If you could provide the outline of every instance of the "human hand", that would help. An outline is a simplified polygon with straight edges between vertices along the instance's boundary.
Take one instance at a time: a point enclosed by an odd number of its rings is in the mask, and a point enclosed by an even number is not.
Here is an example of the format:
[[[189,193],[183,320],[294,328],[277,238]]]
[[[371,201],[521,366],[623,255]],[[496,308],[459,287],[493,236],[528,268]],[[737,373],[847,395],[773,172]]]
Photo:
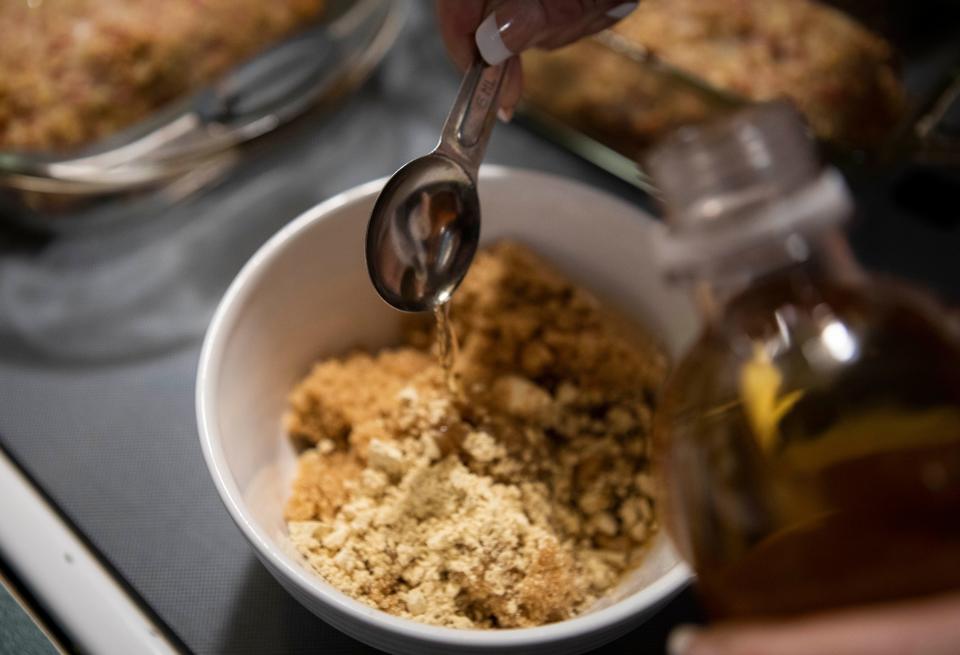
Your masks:
[[[436,0],[437,12],[441,33],[451,57],[460,69],[464,70],[472,64],[477,49],[488,64],[494,65],[509,60],[504,86],[500,96],[501,110],[499,114],[502,120],[509,120],[522,92],[522,74],[519,58],[513,57],[529,47],[554,48],[568,44],[586,35],[602,30],[626,16],[636,7],[637,3],[620,0],[487,0]]]
[[[960,655],[960,594],[940,598],[890,605],[840,611],[782,623],[722,624],[708,629],[680,628],[671,635],[668,647],[669,655]]]

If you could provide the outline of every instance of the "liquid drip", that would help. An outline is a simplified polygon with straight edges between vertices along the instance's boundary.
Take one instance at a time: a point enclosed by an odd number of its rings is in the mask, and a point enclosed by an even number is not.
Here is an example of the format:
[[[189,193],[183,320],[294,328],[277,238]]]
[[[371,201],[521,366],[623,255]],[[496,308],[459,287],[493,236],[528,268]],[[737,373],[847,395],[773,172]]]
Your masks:
[[[475,249],[475,224],[468,219],[478,214],[478,208],[465,196],[463,186],[452,182],[440,182],[425,186],[420,192],[412,195],[397,212],[392,224],[391,245],[399,257],[396,265],[390,267],[391,275],[397,275],[388,284],[395,288],[405,303],[419,304],[436,302],[445,303],[465,273]]]
[[[436,321],[436,348],[439,362],[444,374],[446,386],[452,396],[459,396],[459,381],[454,370],[458,348],[456,336],[450,316],[450,304],[448,302],[434,308],[434,314]]]

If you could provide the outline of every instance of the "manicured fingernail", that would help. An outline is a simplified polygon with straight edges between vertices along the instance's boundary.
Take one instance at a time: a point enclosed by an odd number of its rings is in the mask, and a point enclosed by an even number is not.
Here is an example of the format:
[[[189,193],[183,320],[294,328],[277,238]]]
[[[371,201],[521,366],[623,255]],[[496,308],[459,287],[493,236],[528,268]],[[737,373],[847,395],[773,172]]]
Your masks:
[[[693,646],[700,629],[693,626],[684,625],[676,628],[671,632],[667,642],[667,651],[668,655],[694,655]]]
[[[625,2],[607,11],[606,15],[613,19],[620,20],[628,15],[638,6],[638,2]]]
[[[483,59],[490,65],[498,65],[513,55],[504,43],[501,33],[501,29],[497,23],[495,13],[491,13],[481,24],[475,34],[476,44]],[[509,23],[503,27],[509,27]]]
[[[513,117],[514,113],[514,109],[501,107],[497,111],[497,116],[500,121],[504,123],[510,123]]]

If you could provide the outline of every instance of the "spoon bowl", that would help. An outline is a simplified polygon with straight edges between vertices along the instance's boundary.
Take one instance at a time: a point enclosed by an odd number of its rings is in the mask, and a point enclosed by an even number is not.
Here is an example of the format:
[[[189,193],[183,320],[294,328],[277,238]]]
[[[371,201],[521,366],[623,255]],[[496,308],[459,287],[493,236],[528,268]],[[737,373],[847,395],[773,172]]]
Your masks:
[[[446,302],[466,273],[476,251],[480,233],[480,213],[479,200],[473,176],[461,164],[442,154],[434,153],[409,162],[392,177],[379,196],[373,212],[380,219],[369,222],[366,240],[366,254],[368,269],[376,290],[389,304],[402,311],[415,312],[426,311]]]
[[[376,290],[387,303],[402,311],[417,312],[432,310],[447,302],[469,268],[477,248],[481,218],[477,186],[478,171],[493,125],[497,102],[505,70],[504,65],[487,66],[478,58],[466,74],[441,134],[440,142],[433,152],[410,162],[394,174],[379,196],[367,227],[365,252],[368,272]]]

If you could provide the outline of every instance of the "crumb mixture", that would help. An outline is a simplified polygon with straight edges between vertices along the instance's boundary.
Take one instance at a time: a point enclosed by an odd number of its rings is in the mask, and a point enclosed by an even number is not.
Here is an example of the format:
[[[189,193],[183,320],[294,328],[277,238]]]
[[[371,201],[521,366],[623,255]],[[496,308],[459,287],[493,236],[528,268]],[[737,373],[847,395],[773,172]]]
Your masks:
[[[319,363],[291,394],[287,431],[305,448],[286,513],[291,540],[316,572],[345,593],[384,611],[433,624],[462,628],[526,627],[561,620],[583,611],[638,562],[656,526],[648,464],[651,407],[665,370],[665,360],[651,342],[602,309],[598,302],[518,244],[503,243],[481,252],[453,300],[452,318],[461,346],[454,367],[461,393],[451,395],[435,355],[433,327],[424,323],[410,324],[402,347],[373,354],[359,353]]]

